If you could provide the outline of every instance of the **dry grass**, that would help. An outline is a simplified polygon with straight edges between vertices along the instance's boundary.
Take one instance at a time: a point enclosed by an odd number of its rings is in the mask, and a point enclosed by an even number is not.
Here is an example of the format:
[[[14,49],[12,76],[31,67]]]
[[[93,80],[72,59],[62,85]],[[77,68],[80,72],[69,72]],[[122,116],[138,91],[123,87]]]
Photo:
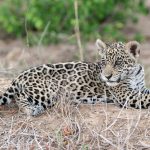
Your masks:
[[[24,114],[18,111],[18,109],[15,105],[12,107],[7,107],[1,108],[0,113],[0,149],[44,149],[48,150],[69,149],[80,150],[95,149],[121,150],[130,149],[150,149],[150,114],[149,110],[122,109],[112,104],[82,105],[76,107],[62,101],[59,105],[50,110],[49,110],[42,115],[37,117],[28,117]],[[7,87],[9,84],[9,80],[3,80],[3,87]]]

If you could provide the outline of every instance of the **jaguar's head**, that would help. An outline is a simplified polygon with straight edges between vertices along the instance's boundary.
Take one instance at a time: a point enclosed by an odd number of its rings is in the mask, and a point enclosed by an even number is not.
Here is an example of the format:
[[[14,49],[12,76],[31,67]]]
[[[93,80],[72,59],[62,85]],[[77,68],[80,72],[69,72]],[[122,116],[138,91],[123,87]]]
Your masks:
[[[98,39],[97,38],[96,45],[98,50],[100,55],[101,55],[101,79],[109,86],[117,86],[121,81],[125,80],[130,73],[134,68],[137,62],[140,52],[140,44],[136,41],[131,41],[125,44],[121,42],[117,42],[109,44],[106,44],[102,41]]]

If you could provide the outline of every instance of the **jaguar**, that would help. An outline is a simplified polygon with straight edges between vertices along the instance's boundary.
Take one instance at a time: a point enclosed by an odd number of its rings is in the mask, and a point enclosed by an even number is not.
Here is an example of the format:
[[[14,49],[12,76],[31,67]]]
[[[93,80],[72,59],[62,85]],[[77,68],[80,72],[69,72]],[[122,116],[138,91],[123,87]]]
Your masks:
[[[102,40],[98,39],[96,41],[96,46],[101,58],[98,62],[70,62],[51,64],[44,64],[39,66],[33,67],[29,69],[24,71],[13,80],[10,87],[0,96],[0,105],[10,104],[12,100],[16,101],[17,105],[29,115],[35,116],[40,114],[44,112],[47,108],[51,108],[63,98],[61,97],[68,99],[72,103],[78,104],[83,103],[90,104],[94,104],[98,102],[113,102],[118,105],[126,107],[143,108],[149,108],[150,104],[150,90],[145,87],[144,72],[144,68],[138,62],[139,55],[141,50],[140,45],[137,41],[131,41],[127,43],[118,42],[110,43],[104,43]]]

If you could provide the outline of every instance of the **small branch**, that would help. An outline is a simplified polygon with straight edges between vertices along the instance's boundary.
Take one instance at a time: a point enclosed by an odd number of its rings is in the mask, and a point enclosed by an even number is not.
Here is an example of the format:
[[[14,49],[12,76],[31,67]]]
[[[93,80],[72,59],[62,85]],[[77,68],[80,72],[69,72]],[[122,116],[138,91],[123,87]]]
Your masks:
[[[75,0],[74,2],[75,16],[75,21],[76,19],[75,24],[76,22],[75,27],[75,31],[78,45],[79,48],[80,60],[83,61],[83,50],[81,42],[80,33],[79,24],[78,11],[78,0]]]

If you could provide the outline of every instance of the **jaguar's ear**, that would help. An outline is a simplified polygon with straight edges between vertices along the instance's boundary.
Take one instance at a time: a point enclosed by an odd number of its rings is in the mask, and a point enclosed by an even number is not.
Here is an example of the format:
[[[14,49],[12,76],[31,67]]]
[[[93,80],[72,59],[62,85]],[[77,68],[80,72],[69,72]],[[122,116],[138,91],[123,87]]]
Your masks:
[[[139,57],[140,51],[140,44],[136,41],[131,41],[127,43],[126,46],[127,51],[135,58],[137,59]]]
[[[100,55],[104,55],[105,53],[106,48],[106,44],[102,41],[99,39],[97,39],[96,42],[96,46]]]

